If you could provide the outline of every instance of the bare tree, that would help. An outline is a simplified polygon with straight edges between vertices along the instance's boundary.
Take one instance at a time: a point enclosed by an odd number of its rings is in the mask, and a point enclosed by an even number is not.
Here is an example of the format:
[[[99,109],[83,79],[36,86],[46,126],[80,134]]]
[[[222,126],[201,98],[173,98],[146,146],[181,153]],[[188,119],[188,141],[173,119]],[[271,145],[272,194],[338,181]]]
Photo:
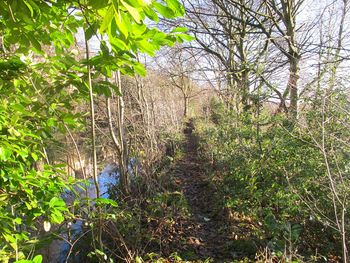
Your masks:
[[[196,64],[196,59],[191,50],[187,50],[180,47],[175,47],[162,54],[162,59],[158,61],[158,65],[166,74],[171,82],[171,84],[179,90],[181,94],[183,101],[183,117],[188,117],[189,111],[189,104],[191,99],[192,99],[202,92],[204,90],[198,90],[198,86],[195,82],[194,78],[197,71]]]

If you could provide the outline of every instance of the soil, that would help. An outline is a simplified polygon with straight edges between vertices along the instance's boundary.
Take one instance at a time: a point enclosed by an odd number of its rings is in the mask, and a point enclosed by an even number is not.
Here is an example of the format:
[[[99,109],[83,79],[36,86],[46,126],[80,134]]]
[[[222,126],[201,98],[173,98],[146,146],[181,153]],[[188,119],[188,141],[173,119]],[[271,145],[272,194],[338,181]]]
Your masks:
[[[173,222],[167,224],[166,219],[160,220],[153,225],[153,236],[157,241],[160,248],[158,253],[166,258],[171,258],[171,254],[175,252],[184,260],[192,262],[197,262],[211,260],[205,262],[230,262],[247,257],[251,259],[254,258],[256,251],[256,245],[250,235],[253,226],[250,220],[234,216],[224,208],[222,194],[212,180],[213,168],[209,161],[200,156],[199,145],[199,140],[193,131],[194,127],[193,123],[189,122],[184,130],[185,135],[185,139],[183,147],[183,156],[174,162],[168,174],[167,178],[175,183],[178,191],[182,192],[186,199],[190,213],[187,217],[182,215],[173,217]]]
[[[187,128],[186,137],[186,141],[184,147],[185,156],[178,162],[175,177],[179,183],[190,207],[191,215],[191,222],[195,227],[187,238],[187,247],[180,254],[186,255],[186,252],[192,252],[194,256],[201,259],[212,258],[215,262],[232,260],[232,256],[227,250],[225,246],[227,242],[226,224],[220,213],[221,212],[217,190],[211,182],[209,175],[209,165],[199,158],[198,153],[198,139],[193,133],[191,128]]]
[[[176,162],[172,172],[176,181],[187,200],[191,212],[191,216],[181,222],[181,231],[174,230],[174,241],[182,240],[182,246],[174,244],[177,250],[175,250],[184,260],[201,260],[210,259],[214,262],[232,262],[234,259],[241,258],[242,250],[237,243],[237,235],[232,231],[234,223],[230,218],[223,208],[222,197],[212,180],[212,167],[209,162],[205,160],[199,155],[198,146],[199,144],[197,136],[193,133],[194,127],[190,121],[184,131],[186,138],[184,145],[184,156]],[[250,252],[255,255],[255,249],[251,243],[244,245],[244,250],[250,246],[250,251],[243,251],[245,255]],[[240,240],[240,245],[244,244],[244,240]]]

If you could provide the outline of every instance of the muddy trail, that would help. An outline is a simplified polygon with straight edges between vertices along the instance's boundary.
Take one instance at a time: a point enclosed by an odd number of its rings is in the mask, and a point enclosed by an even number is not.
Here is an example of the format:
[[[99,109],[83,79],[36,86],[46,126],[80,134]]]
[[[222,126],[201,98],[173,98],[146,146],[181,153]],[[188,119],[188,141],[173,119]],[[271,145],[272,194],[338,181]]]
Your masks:
[[[255,257],[258,246],[257,240],[253,233],[256,228],[251,219],[245,217],[238,212],[224,208],[224,195],[218,183],[213,183],[213,175],[218,173],[211,163],[202,156],[202,152],[199,148],[199,139],[195,132],[193,123],[189,122],[184,130],[185,136],[181,157],[177,157],[166,171],[165,184],[169,184],[167,191],[170,195],[174,194],[178,197],[179,191],[186,202],[164,205],[163,209],[171,209],[171,213],[163,211],[162,216],[148,224],[149,231],[154,239],[147,246],[148,251],[155,252],[163,257],[168,259],[173,263],[174,253],[187,262],[210,262],[221,263],[238,262],[242,259],[255,262]],[[186,213],[182,212],[185,205]]]
[[[227,242],[224,220],[219,209],[219,200],[217,191],[211,183],[208,174],[207,165],[198,157],[198,138],[192,132],[191,127],[187,128],[185,146],[184,144],[185,156],[178,164],[175,176],[181,184],[181,187],[189,205],[191,212],[191,223],[195,226],[192,235],[187,238],[187,248],[194,252],[198,258],[204,259],[211,258],[218,262],[218,260],[227,262],[233,256],[228,253],[220,254],[227,250],[225,246]]]
[[[229,224],[228,216],[222,208],[222,196],[211,180],[212,168],[208,161],[203,160],[199,155],[198,147],[199,141],[198,137],[192,132],[194,128],[192,123],[188,123],[185,132],[186,139],[183,146],[184,151],[184,155],[174,166],[171,173],[186,198],[189,207],[190,213],[189,217],[178,222],[178,227],[172,232],[172,241],[170,245],[172,251],[176,251],[185,260],[205,260],[210,258],[214,262],[231,262],[235,259],[241,258],[255,252],[250,243],[247,250],[246,242],[243,242],[244,249],[240,248],[242,244],[238,239],[234,229],[238,227],[238,232],[247,231],[241,228],[243,222],[233,222],[234,227],[232,227],[232,219]]]

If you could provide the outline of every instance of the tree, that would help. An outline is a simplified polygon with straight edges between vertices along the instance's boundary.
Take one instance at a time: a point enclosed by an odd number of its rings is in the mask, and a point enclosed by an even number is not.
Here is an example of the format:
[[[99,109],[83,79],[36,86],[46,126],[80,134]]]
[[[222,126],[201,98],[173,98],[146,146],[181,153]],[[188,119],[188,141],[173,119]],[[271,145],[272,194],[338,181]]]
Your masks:
[[[180,47],[175,47],[160,55],[162,56],[156,60],[161,69],[168,76],[170,80],[172,85],[177,88],[180,92],[183,100],[183,117],[186,118],[188,117],[189,105],[190,100],[200,94],[203,90],[198,91],[197,86],[194,79],[197,69],[195,64],[197,63],[193,54],[187,50]]]
[[[302,51],[308,44],[309,36],[307,30],[312,28],[315,24],[305,24],[299,26],[297,17],[305,1],[252,1],[213,0],[208,2],[198,1],[186,1],[187,17],[182,21],[196,37],[196,41],[189,48],[203,51],[201,55],[215,57],[219,64],[224,66],[226,73],[226,85],[230,87],[231,94],[234,98],[235,107],[238,112],[248,109],[254,104],[257,96],[268,97],[271,92],[275,94],[280,102],[279,110],[289,114],[293,120],[297,115],[297,107],[300,90],[298,86],[300,62],[302,58]],[[283,88],[280,80],[276,86],[277,79],[273,77],[281,71],[287,71],[286,65],[290,66],[288,72],[288,80]],[[263,86],[264,92],[258,96],[256,87]],[[297,35],[302,30],[307,33]]]
[[[67,187],[63,179],[63,171],[58,167],[51,165],[45,153],[46,141],[56,133],[58,128],[65,130],[64,125],[75,127],[76,116],[70,112],[72,101],[68,100],[72,95],[89,99],[91,104],[92,140],[94,142],[94,99],[97,93],[105,93],[106,87],[119,91],[120,87],[103,82],[99,80],[100,76],[111,77],[112,71],[119,71],[123,74],[145,74],[144,67],[136,60],[136,54],[142,51],[151,55],[163,45],[169,45],[187,38],[180,30],[167,34],[145,23],[146,18],[158,23],[159,17],[172,18],[184,14],[184,9],[178,1],[174,0],[148,2],[143,0],[133,1],[126,0],[114,1],[45,1],[29,0],[27,1],[1,1],[0,26],[1,47],[0,52],[0,64],[2,73],[0,77],[1,95],[0,129],[1,133],[0,154],[1,216],[0,233],[1,256],[4,262],[13,258],[17,260],[25,257],[25,248],[31,245],[26,241],[34,235],[29,234],[40,217],[50,223],[62,223],[67,208],[58,195]],[[74,37],[80,27],[86,35],[86,59],[81,60],[70,50],[75,44]],[[100,41],[100,52],[92,57],[89,50],[89,40],[95,35]],[[94,165],[93,173],[98,196],[98,186],[95,144],[92,145]],[[48,164],[42,172],[33,168],[35,162],[44,158]],[[106,35],[108,43],[100,39],[99,35]],[[27,224],[26,228],[17,227],[23,222]],[[90,95],[85,97],[87,87]],[[68,91],[74,87],[77,92]]]

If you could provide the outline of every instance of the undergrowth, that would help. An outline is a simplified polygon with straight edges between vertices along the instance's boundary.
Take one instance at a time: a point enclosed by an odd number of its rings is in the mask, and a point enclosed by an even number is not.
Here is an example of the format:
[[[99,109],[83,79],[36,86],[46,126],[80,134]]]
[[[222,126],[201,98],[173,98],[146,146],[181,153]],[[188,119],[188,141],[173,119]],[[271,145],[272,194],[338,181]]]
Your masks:
[[[211,120],[198,120],[196,126],[196,132],[201,139],[200,151],[204,158],[209,159],[213,168],[212,180],[217,186],[224,201],[222,209],[227,211],[232,229],[237,223],[237,215],[244,218],[248,218],[253,226],[251,236],[257,249],[256,262],[263,258],[271,262],[336,262],[340,260],[341,250],[341,242],[340,230],[334,227],[334,206],[332,200],[333,193],[330,189],[324,156],[315,142],[318,138],[320,129],[314,126],[320,116],[315,112],[306,114],[303,118],[304,125],[297,125],[291,128],[285,118],[262,113],[252,118],[252,112],[243,113],[238,121],[235,112],[227,111],[220,103],[213,103],[211,116]],[[329,157],[331,170],[339,164],[339,169],[346,169],[345,158],[346,152],[340,150],[335,153],[338,161],[334,161],[334,157]],[[346,130],[331,124],[326,129],[337,129],[337,136],[346,136]],[[341,182],[338,178],[334,178],[337,189],[343,196],[347,196]],[[334,143],[330,137],[327,145]],[[305,122],[309,128],[305,130]],[[345,228],[349,228],[348,223]]]

